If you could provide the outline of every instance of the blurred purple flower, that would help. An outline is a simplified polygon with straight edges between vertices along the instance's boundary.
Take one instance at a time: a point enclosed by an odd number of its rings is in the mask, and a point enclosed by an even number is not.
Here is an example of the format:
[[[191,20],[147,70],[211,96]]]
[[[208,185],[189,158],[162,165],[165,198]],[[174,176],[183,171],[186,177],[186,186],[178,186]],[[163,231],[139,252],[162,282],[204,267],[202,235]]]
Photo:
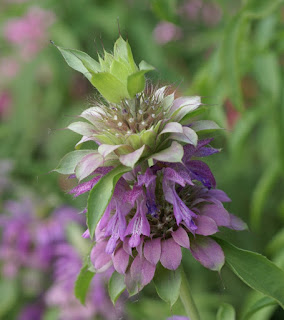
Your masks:
[[[41,320],[43,315],[44,310],[44,306],[40,303],[36,303],[38,304],[32,304],[28,305],[22,309],[18,317],[18,320]]]
[[[108,296],[105,286],[106,282],[110,276],[110,272],[102,274],[96,274],[93,279],[87,297],[85,307],[74,297],[74,284],[78,274],[82,266],[82,259],[73,247],[66,243],[63,243],[56,246],[56,257],[54,265],[54,282],[45,295],[45,301],[49,307],[55,307],[60,310],[59,319],[78,320],[83,320],[92,319],[96,316],[100,316],[106,320],[113,320],[117,319],[121,316],[122,306],[119,302],[115,309]]]
[[[25,15],[19,18],[15,18],[7,21],[4,27],[4,36],[6,40],[12,44],[17,46],[20,51],[20,55],[26,60],[30,60],[47,44],[48,38],[48,28],[53,24],[55,20],[55,16],[53,12],[37,7],[30,7]]]
[[[169,22],[161,22],[155,27],[154,32],[154,37],[157,43],[162,45],[172,41],[180,39],[182,36],[182,32],[180,28],[173,24]]]
[[[184,316],[179,316],[175,315],[171,317],[166,320],[191,320],[189,318]]]
[[[11,79],[15,77],[19,71],[20,67],[19,62],[12,58],[6,57],[0,59],[0,73],[3,78],[5,78],[5,82],[7,79]]]

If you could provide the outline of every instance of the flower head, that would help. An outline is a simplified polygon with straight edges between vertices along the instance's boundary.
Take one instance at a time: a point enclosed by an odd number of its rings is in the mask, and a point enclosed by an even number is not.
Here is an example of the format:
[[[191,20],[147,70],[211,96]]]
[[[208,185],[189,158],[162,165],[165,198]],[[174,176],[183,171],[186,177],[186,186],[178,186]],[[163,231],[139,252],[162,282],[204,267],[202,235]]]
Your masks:
[[[158,263],[172,271],[179,267],[182,257],[181,247],[186,248],[204,266],[212,270],[219,271],[224,263],[224,254],[220,246],[210,236],[218,232],[220,226],[242,231],[246,227],[244,223],[225,209],[222,202],[231,201],[223,191],[216,189],[216,181],[208,165],[202,159],[220,151],[210,146],[212,139],[200,139],[201,134],[220,128],[213,122],[207,120],[196,121],[195,116],[203,111],[200,96],[175,98],[175,93],[171,93],[168,87],[157,88],[150,85],[145,86],[144,73],[123,73],[116,68],[116,61],[122,61],[125,69],[130,70],[134,63],[128,43],[121,38],[115,44],[114,55],[105,54],[104,61],[100,60],[100,65],[84,53],[76,51],[59,48],[69,65],[80,72],[86,71],[86,76],[104,97],[98,98],[92,107],[82,112],[80,117],[87,121],[72,122],[67,128],[82,135],[79,145],[91,140],[98,145],[98,149],[76,150],[65,156],[55,171],[68,174],[81,180],[88,179],[70,191],[76,196],[91,190],[88,202],[87,214],[89,230],[83,236],[95,236],[95,244],[89,256],[97,272],[101,272],[113,266],[116,271],[123,276],[129,292],[136,292],[152,280]],[[135,93],[114,90],[115,98],[108,93],[114,89],[112,76],[118,79],[125,85],[132,87],[132,81],[140,77],[142,86],[136,86]],[[100,84],[93,80],[100,79]],[[104,92],[100,89],[104,84]]]

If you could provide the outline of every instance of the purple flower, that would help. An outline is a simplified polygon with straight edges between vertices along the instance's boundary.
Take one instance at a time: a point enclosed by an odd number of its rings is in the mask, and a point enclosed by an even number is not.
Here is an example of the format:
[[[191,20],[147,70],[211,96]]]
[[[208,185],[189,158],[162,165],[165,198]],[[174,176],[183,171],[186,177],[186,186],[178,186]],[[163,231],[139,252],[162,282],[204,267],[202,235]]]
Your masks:
[[[97,227],[96,236],[96,243],[91,253],[91,260],[96,270],[103,271],[109,268],[112,264],[117,272],[125,275],[125,282],[129,290],[136,287],[141,288],[150,282],[154,275],[156,266],[159,261],[166,269],[175,270],[180,265],[182,257],[181,247],[190,250],[194,258],[208,269],[219,271],[224,263],[224,254],[221,248],[210,236],[218,232],[220,226],[242,231],[247,227],[241,220],[228,212],[221,203],[230,201],[227,195],[221,190],[216,189],[211,177],[212,173],[208,173],[206,164],[200,160],[192,160],[195,157],[204,157],[219,151],[206,145],[212,140],[201,140],[196,146],[184,146],[183,164],[157,162],[143,173],[137,169],[126,175],[120,179],[113,197]],[[192,171],[194,161],[201,162],[199,174]],[[149,209],[150,205],[155,209],[155,215]],[[122,199],[120,204],[118,207],[118,199]],[[132,190],[128,185],[133,185]]]

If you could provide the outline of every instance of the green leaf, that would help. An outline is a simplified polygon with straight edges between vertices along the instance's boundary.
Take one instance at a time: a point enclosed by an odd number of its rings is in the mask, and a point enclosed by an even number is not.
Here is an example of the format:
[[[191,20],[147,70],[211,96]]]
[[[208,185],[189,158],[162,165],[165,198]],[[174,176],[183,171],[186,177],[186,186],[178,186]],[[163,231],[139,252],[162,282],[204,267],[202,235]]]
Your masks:
[[[51,171],[55,171],[62,174],[72,174],[75,172],[75,168],[80,161],[87,155],[94,152],[94,150],[75,150],[65,155],[60,161],[57,167]]]
[[[9,280],[5,279],[2,278],[0,282],[0,314],[1,318],[4,319],[4,317],[2,318],[2,316],[12,308],[17,301],[16,302],[17,296],[17,288],[16,284],[13,280]]]
[[[148,72],[156,69],[154,67],[143,60],[142,60],[139,65],[139,70],[142,71],[142,70]]]
[[[242,319],[245,320],[249,320],[255,313],[264,308],[275,305],[277,304],[275,300],[269,297],[264,297],[258,300],[251,306],[249,310],[248,309]]]
[[[244,110],[243,99],[241,87],[240,74],[240,64],[239,60],[240,54],[240,45],[241,37],[243,29],[246,25],[247,21],[242,14],[242,12],[240,12],[231,19],[229,24],[225,31],[224,36],[221,52],[220,58],[222,62],[224,78],[226,84],[229,91],[229,95],[233,102],[237,110],[242,111]]]
[[[111,277],[108,284],[108,292],[112,302],[115,306],[115,304],[117,300],[125,289],[126,289],[126,286],[124,282],[124,275],[117,272],[114,272]]]
[[[133,57],[130,45],[129,45],[128,41],[125,41],[122,37],[118,37],[120,38],[115,42],[114,47],[114,55],[115,59],[127,61],[127,67],[129,71],[129,73],[133,73],[133,72],[137,71],[137,67],[133,58]]]
[[[231,244],[221,239],[215,239],[221,246],[225,254],[226,259],[226,263],[241,280],[253,289],[258,291],[274,299],[284,308],[284,272],[272,262],[260,254],[238,248]]]
[[[127,89],[130,97],[133,97],[138,93],[142,92],[144,89],[146,81],[145,82],[145,78],[144,74],[148,71],[138,71],[128,77],[127,82]]]
[[[118,103],[124,98],[129,98],[129,96],[126,85],[117,78],[112,74],[107,72],[100,72],[102,73],[97,73],[92,76],[91,82],[101,94],[104,98],[110,102]]]
[[[166,269],[159,263],[157,266],[154,278],[153,280],[156,288],[156,290],[160,298],[170,305],[171,307],[174,305],[178,298],[180,293],[181,279],[181,274],[179,269],[175,270],[176,271]]]
[[[97,184],[93,188],[90,192],[88,199],[87,212],[87,223],[90,233],[92,239],[97,225],[97,224],[101,218],[113,194],[115,186],[118,181],[123,174],[131,170],[131,168],[120,165],[101,178]]]
[[[261,214],[262,214],[265,202],[269,195],[272,188],[276,182],[278,178],[281,173],[281,168],[276,162],[270,164],[266,169],[263,174],[260,178],[254,191],[252,196],[251,207],[250,215],[251,225],[254,229],[258,230],[260,226],[261,220]]]
[[[74,292],[77,299],[83,304],[85,304],[85,300],[87,295],[90,284],[95,274],[95,273],[88,270],[88,265],[84,265],[81,270],[79,274],[75,283]]]
[[[114,59],[111,65],[110,72],[118,79],[125,84],[127,83],[127,79],[129,75],[129,72],[127,68],[127,63],[125,62],[120,62]]]
[[[234,309],[230,304],[224,303],[219,307],[216,318],[216,320],[235,320],[236,318],[235,310]]]
[[[75,70],[80,72],[83,74],[91,81],[93,73],[101,72],[101,68],[98,62],[96,61],[87,54],[81,51],[73,49],[68,49],[57,46],[56,47],[58,48],[68,65]]]

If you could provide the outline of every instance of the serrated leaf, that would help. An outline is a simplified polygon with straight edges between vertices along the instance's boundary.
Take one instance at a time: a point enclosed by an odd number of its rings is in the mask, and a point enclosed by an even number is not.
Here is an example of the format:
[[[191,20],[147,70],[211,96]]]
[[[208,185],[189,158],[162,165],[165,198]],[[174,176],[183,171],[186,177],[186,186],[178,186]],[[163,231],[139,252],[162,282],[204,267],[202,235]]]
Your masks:
[[[174,270],[169,270],[165,268],[159,263],[157,266],[154,278],[153,280],[155,285],[156,290],[160,298],[170,305],[171,307],[174,305],[178,298],[180,293],[181,279],[181,274],[179,269],[172,271]]]
[[[87,223],[90,233],[92,239],[97,225],[97,224],[101,218],[113,194],[115,186],[121,176],[125,173],[131,170],[131,168],[120,165],[101,178],[97,184],[93,188],[90,192],[88,199],[87,212]]]
[[[273,299],[269,297],[263,297],[255,302],[250,308],[250,309],[246,311],[245,315],[243,316],[242,320],[249,320],[255,313],[264,308],[275,305],[278,303]]]
[[[234,309],[230,304],[224,303],[219,307],[216,318],[216,320],[235,320],[236,318],[235,310]]]
[[[126,286],[124,282],[124,275],[117,272],[114,272],[111,277],[108,284],[108,292],[112,302],[115,306],[115,304],[117,300],[125,289],[126,289]]]
[[[129,94],[128,93],[126,85],[117,78],[112,74],[107,72],[102,72],[100,73],[94,74],[91,80],[90,79],[91,82],[101,94],[104,98],[110,102],[118,103],[119,102],[124,98],[130,98]]]
[[[75,172],[75,168],[77,165],[85,156],[94,152],[94,150],[75,150],[65,155],[60,161],[58,167],[52,170],[62,174],[72,174]]]
[[[72,49],[63,48],[59,46],[55,46],[58,48],[68,65],[75,70],[80,72],[86,76],[90,81],[93,73],[100,72],[101,70],[99,63],[92,58],[87,54],[83,52],[78,50]]]
[[[260,254],[238,248],[231,244],[221,239],[215,239],[221,246],[225,254],[226,259],[226,263],[237,276],[245,283],[253,289],[258,291],[276,300],[284,308],[284,272],[272,262]]]
[[[95,274],[95,273],[88,270],[88,265],[84,265],[81,270],[79,274],[75,283],[74,292],[77,299],[83,304],[85,304],[85,302],[89,287],[92,280]]]

